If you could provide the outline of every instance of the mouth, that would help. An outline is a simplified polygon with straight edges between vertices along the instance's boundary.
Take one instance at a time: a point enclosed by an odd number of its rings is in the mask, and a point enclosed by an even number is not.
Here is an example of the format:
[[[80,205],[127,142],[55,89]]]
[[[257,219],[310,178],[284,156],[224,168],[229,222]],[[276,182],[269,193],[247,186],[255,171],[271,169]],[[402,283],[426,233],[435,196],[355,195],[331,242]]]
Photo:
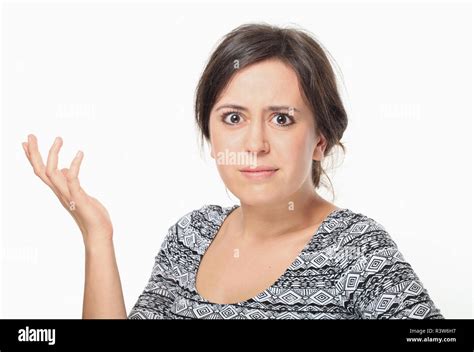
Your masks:
[[[239,171],[247,178],[253,180],[263,180],[271,178],[279,169],[277,168],[256,168],[252,169],[250,168],[246,168]]]

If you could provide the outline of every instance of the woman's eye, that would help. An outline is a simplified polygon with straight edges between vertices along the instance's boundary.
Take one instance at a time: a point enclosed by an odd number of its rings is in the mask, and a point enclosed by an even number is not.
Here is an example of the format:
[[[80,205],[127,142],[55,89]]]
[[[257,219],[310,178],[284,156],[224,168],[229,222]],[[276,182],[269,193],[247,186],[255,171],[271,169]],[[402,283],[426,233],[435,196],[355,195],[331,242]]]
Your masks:
[[[275,120],[276,124],[283,127],[289,126],[293,124],[294,122],[291,117],[285,114],[278,114],[274,116],[273,120]]]
[[[238,114],[234,113],[223,114],[223,120],[225,123],[233,125],[234,124],[238,123],[241,118]]]

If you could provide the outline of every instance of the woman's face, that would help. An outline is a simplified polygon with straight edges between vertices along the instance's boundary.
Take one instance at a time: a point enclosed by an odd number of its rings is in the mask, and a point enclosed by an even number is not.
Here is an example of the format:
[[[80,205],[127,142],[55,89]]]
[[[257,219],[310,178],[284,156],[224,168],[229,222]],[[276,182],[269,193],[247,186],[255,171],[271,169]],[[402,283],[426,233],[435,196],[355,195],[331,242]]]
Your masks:
[[[297,75],[291,67],[276,59],[272,59],[253,64],[237,71],[219,97],[211,112],[210,119],[210,131],[211,155],[216,161],[219,173],[227,188],[246,205],[268,205],[290,200],[299,192],[313,191],[311,180],[311,170],[312,160],[321,160],[325,147],[325,138],[316,136],[314,119],[309,107],[305,103],[299,88]],[[256,167],[268,166],[278,169],[266,177],[240,171],[244,168],[252,169]],[[236,105],[240,107],[224,107],[224,105]]]

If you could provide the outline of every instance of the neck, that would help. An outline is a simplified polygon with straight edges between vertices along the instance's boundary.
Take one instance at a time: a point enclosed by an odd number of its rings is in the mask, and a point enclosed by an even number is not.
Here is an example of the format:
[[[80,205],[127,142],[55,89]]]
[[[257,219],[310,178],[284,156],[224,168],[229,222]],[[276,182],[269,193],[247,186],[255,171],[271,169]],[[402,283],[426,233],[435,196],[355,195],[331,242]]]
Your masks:
[[[329,213],[337,208],[319,196],[316,192],[312,191],[293,195],[284,200],[270,204],[261,205],[251,205],[241,202],[240,208],[236,210],[236,221],[237,231],[240,235],[242,239],[246,239],[259,241],[260,240],[264,241],[278,237],[282,235],[299,231],[315,226],[321,223]]]

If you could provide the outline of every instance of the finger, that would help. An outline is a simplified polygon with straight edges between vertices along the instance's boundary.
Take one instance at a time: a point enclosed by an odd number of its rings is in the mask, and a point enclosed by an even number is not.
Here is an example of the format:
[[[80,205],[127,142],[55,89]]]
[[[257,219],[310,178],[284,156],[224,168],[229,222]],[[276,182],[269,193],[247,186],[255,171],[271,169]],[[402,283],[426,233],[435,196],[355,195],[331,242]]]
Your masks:
[[[78,177],[80,166],[83,158],[83,154],[80,150],[76,155],[76,157],[72,160],[71,165],[67,174],[67,183],[69,188],[70,194],[72,199],[79,201],[79,198],[83,197],[85,194],[80,185]]]
[[[23,142],[22,145],[23,148],[26,156],[27,156],[28,159],[30,159],[30,157],[28,151],[27,143],[25,142]]]
[[[82,151],[78,151],[78,152],[75,157],[71,163],[70,169],[69,172],[73,178],[77,178],[79,173],[80,167],[83,159],[83,155]]]
[[[57,169],[58,161],[58,155],[63,142],[61,138],[57,137],[50,150],[48,157],[48,161],[46,167],[46,174],[50,181],[63,197],[66,201],[70,199],[70,194],[67,183],[67,180],[63,172]]]
[[[45,166],[41,156],[38,150],[37,138],[33,135],[31,133],[28,137],[28,141],[27,145],[28,153],[30,157],[29,160],[33,168],[35,174],[42,179],[45,183],[50,184],[50,183],[46,176],[44,172],[45,170]]]
[[[41,156],[38,149],[38,145],[36,137],[31,133],[28,137],[27,149],[29,156],[29,160],[34,170],[34,173],[44,182],[50,187],[59,199],[63,206],[67,205],[67,200],[61,193],[54,185],[45,173],[45,166]]]
[[[62,145],[62,139],[59,137],[57,137],[49,151],[48,156],[46,168],[46,174],[48,177],[52,176],[55,171],[57,171],[58,158],[58,154],[60,149]]]

